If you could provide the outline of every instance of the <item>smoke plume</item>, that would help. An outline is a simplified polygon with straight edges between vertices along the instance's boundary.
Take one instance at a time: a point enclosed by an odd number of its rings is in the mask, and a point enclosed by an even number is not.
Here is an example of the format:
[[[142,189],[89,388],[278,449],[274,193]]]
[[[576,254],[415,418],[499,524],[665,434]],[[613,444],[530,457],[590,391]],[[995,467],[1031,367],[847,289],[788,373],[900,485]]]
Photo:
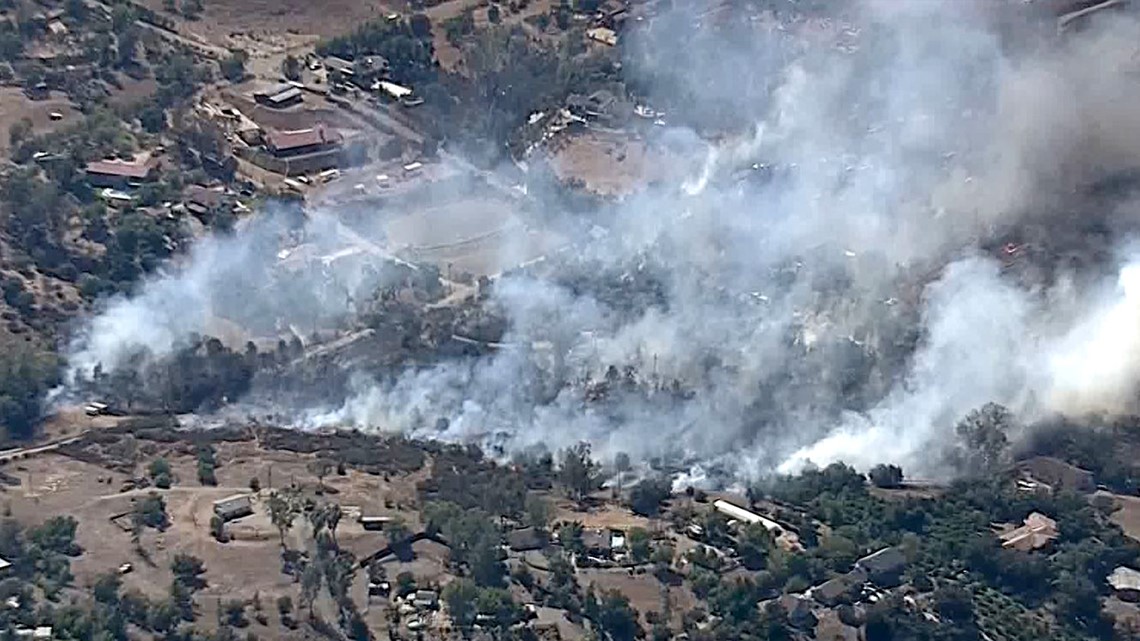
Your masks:
[[[963,415],[990,401],[1004,404],[1029,423],[1052,414],[1133,413],[1140,372],[1140,259],[1133,249],[1135,204],[1119,187],[1104,191],[1104,180],[1136,170],[1140,153],[1140,84],[1134,81],[1137,21],[1117,14],[1063,39],[1027,15],[1002,15],[1000,31],[990,3],[946,2],[855,2],[826,19],[759,12],[750,20],[679,9],[628,35],[626,69],[645,101],[693,124],[648,132],[649,145],[683,157],[686,181],[650,187],[587,214],[561,210],[552,194],[530,190],[531,204],[512,212],[532,233],[504,238],[501,266],[514,265],[535,231],[557,230],[569,248],[496,277],[484,306],[505,318],[507,330],[491,353],[441,358],[392,371],[355,368],[347,389],[294,411],[299,427],[335,425],[481,443],[504,453],[590,441],[602,457],[617,453],[742,478],[840,460],[863,466],[895,461],[917,475],[953,475],[936,454]],[[147,282],[136,296],[111,302],[76,340],[70,361],[75,372],[122,366],[140,346],[159,357],[219,316],[262,332],[296,326],[350,328],[366,291],[381,286],[391,266],[301,278],[281,275],[278,224],[256,222],[231,239],[202,242],[182,264]],[[346,238],[340,208],[324,205],[291,229],[333,253]],[[384,256],[386,240],[377,228],[352,227],[353,242]]]

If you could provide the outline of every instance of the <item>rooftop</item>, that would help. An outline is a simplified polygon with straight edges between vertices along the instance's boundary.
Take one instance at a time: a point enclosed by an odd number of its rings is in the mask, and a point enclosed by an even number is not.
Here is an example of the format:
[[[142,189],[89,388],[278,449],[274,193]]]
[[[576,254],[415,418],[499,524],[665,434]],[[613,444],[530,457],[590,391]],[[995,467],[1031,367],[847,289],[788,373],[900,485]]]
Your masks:
[[[336,130],[328,129],[322,125],[313,128],[291,131],[270,131],[267,136],[269,147],[278,150],[287,150],[319,145],[338,144],[342,142],[342,137]]]
[[[140,179],[147,177],[154,168],[154,163],[149,161],[145,162],[129,161],[118,159],[104,159],[88,163],[85,171],[89,174],[95,174]]]
[[[1056,521],[1038,512],[1034,512],[1025,519],[1023,525],[1015,529],[1000,535],[1003,547],[1025,551],[1040,549],[1050,544],[1059,534]]]
[[[897,571],[902,569],[906,565],[907,561],[906,557],[902,550],[896,547],[887,547],[862,558],[857,561],[857,565],[869,572],[874,573],[884,573]]]
[[[1107,578],[1108,583],[1114,590],[1121,591],[1125,590],[1132,591],[1140,591],[1140,571],[1128,567],[1120,566],[1115,569]]]

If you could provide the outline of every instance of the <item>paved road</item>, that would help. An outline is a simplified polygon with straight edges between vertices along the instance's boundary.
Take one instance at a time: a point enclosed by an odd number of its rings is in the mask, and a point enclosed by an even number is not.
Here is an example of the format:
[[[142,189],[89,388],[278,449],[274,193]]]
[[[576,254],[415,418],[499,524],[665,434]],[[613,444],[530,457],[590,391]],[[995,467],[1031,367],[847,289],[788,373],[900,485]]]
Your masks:
[[[78,441],[87,433],[86,431],[76,436],[67,438],[36,446],[0,451],[0,463],[8,462],[12,460],[23,458],[29,456],[53,451],[58,449],[62,446]]]

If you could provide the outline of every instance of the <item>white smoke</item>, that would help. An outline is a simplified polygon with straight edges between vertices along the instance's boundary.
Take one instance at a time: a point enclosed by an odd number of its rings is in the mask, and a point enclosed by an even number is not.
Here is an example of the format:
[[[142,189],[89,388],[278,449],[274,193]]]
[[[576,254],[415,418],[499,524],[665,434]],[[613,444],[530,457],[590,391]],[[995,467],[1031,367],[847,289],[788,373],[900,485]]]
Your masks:
[[[493,304],[506,312],[509,328],[500,352],[404,371],[384,382],[360,372],[345,400],[303,412],[302,424],[338,425],[489,444],[509,451],[540,444],[553,449],[588,439],[604,457],[623,450],[638,458],[665,457],[691,465],[693,477],[708,478],[715,468],[743,477],[840,460],[864,466],[890,461],[929,475],[944,473],[933,453],[963,415],[992,400],[1030,419],[1053,413],[1133,412],[1140,373],[1140,262],[1126,252],[1118,288],[1080,273],[1042,283],[1023,284],[974,246],[1010,233],[1040,229],[1092,178],[1140,166],[1140,87],[1120,81],[1134,52],[1136,23],[1128,19],[1042,51],[1012,54],[970,4],[949,2],[866,3],[859,19],[869,32],[854,55],[793,41],[778,31],[741,45],[713,39],[719,50],[705,50],[699,39],[667,70],[670,90],[690,90],[697,114],[724,115],[714,99],[732,101],[741,133],[710,143],[685,130],[660,136],[701,162],[684,183],[646,190],[598,215],[610,233],[575,237],[572,255],[623,283],[652,282],[657,299],[624,310],[603,291],[567,285],[555,275],[507,275],[495,283]],[[324,319],[350,319],[350,306],[323,292],[323,283],[300,283],[287,301],[274,289],[263,295],[218,297],[235,273],[270,274],[247,230],[234,240],[202,245],[182,269],[147,283],[139,295],[110,304],[74,345],[73,368],[115,367],[140,346],[161,355],[192,332],[208,332],[207,316],[263,316],[281,325],[317,305],[328,305]],[[605,403],[586,402],[580,380],[600,381],[611,368],[633,367],[643,389],[613,392]],[[660,47],[686,41],[691,20],[661,20],[663,33],[647,37],[627,67],[649,66]],[[546,218],[571,229],[575,217],[541,201]],[[915,322],[918,341],[914,353],[892,345]],[[922,301],[914,318],[899,301],[919,291]],[[764,96],[753,105],[735,98],[736,90]],[[1092,212],[1109,223],[1130,212]],[[770,182],[748,180],[776,167]],[[1058,237],[1078,232],[1045,227]]]

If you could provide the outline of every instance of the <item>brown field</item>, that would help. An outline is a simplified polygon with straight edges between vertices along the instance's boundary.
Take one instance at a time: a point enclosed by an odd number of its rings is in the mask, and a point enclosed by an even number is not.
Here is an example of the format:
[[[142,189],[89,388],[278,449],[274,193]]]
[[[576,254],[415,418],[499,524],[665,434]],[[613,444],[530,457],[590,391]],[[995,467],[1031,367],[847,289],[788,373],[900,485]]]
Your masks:
[[[204,11],[200,20],[190,21],[174,16],[180,32],[220,45],[226,45],[225,39],[232,34],[245,33],[257,36],[290,33],[329,37],[349,31],[363,21],[380,18],[392,12],[401,10],[401,3],[370,0],[326,0],[322,2],[312,2],[304,0],[212,0],[204,3]],[[140,4],[162,13],[163,0],[140,0]]]
[[[1111,520],[1122,528],[1125,534],[1134,539],[1140,541],[1140,497],[1120,495],[1115,493],[1113,496],[1119,509],[1111,515]]]
[[[636,515],[626,510],[613,505],[606,505],[600,508],[592,508],[588,511],[578,511],[571,501],[559,500],[555,502],[554,521],[560,521],[579,522],[586,528],[600,529],[611,528],[626,530],[634,528],[641,528],[650,531],[661,529],[662,525],[659,521]]]
[[[11,126],[25,118],[32,121],[34,134],[39,135],[75,124],[81,116],[62,92],[52,92],[50,99],[36,101],[28,98],[18,88],[0,87],[0,158],[7,158],[10,144],[8,133]],[[50,115],[53,111],[64,115],[61,121],[52,121]]]
[[[391,247],[410,260],[433,263],[456,275],[465,272],[475,275],[492,275],[552,251],[563,243],[557,236],[527,228],[523,221],[511,214],[511,204],[491,197],[467,200],[422,209],[394,219],[386,225],[385,230]]]
[[[281,571],[281,551],[278,531],[271,525],[265,504],[271,482],[274,488],[293,484],[313,490],[317,481],[306,466],[313,457],[288,451],[266,451],[252,441],[216,444],[218,486],[205,488],[197,482],[194,448],[185,443],[161,444],[140,439],[136,443],[139,474],[153,459],[163,455],[171,464],[176,484],[169,490],[148,489],[119,492],[127,475],[51,452],[6,464],[3,470],[22,481],[18,487],[0,487],[0,500],[16,519],[30,526],[54,515],[70,515],[78,519],[77,541],[84,551],[71,565],[78,597],[102,574],[116,569],[120,564],[130,562],[134,570],[123,577],[124,588],[134,588],[155,599],[167,595],[172,578],[170,563],[176,553],[190,553],[204,560],[207,586],[196,594],[200,622],[211,626],[219,602],[258,595],[269,621],[268,628],[253,621],[253,610],[246,611],[253,631],[275,638],[300,638],[301,633],[280,626],[273,601],[286,593],[297,602],[297,585]],[[421,474],[378,476],[349,469],[345,476],[331,475],[325,479],[325,498],[370,514],[399,514],[415,527],[415,482]],[[139,539],[144,556],[132,544],[130,532],[111,518],[131,510],[132,500],[156,491],[165,499],[170,525],[164,532],[148,529]],[[254,499],[254,514],[226,524],[232,541],[220,544],[208,533],[213,501],[232,495],[249,493],[250,478],[258,477],[264,489]],[[337,530],[341,545],[361,558],[387,545],[382,533],[365,531],[348,515]],[[285,540],[293,548],[311,546],[311,528],[300,515]],[[353,592],[366,606],[363,572]],[[423,559],[436,559],[435,551],[424,551]],[[425,566],[416,573],[429,574],[430,567]]]
[[[563,136],[555,139],[551,146],[551,163],[560,180],[583,180],[587,189],[602,195],[619,195],[631,193],[652,182],[670,179],[668,158],[662,158],[659,153],[649,148],[644,141],[623,134],[589,131],[584,133]]]
[[[593,584],[597,590],[617,590],[628,598],[632,607],[644,617],[647,612],[663,612],[664,585],[651,572],[630,575],[628,571],[608,569],[579,570],[579,584],[585,588]],[[673,622],[679,625],[683,613],[697,606],[697,599],[686,586],[670,586],[667,593],[673,616]]]

